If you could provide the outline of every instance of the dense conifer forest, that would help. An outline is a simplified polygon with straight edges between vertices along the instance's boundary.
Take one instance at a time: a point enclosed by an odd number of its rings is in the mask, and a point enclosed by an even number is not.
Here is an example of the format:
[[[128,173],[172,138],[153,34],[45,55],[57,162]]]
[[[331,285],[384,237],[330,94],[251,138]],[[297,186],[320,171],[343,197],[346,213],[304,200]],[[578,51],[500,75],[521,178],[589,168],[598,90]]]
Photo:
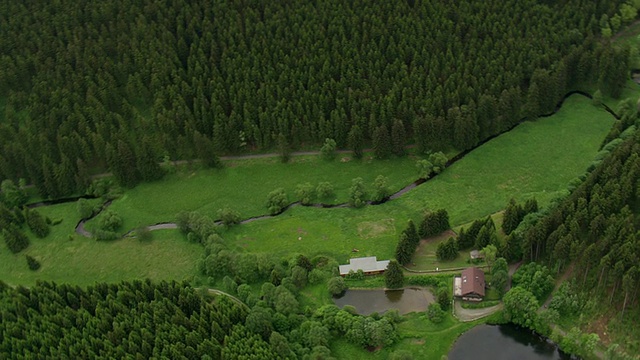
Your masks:
[[[376,159],[406,156],[406,145],[414,145],[420,176],[425,181],[450,164],[445,153],[466,151],[524,121],[552,113],[570,91],[598,92],[594,103],[619,98],[628,79],[630,61],[639,55],[625,46],[612,45],[608,38],[636,19],[640,1],[604,0],[337,1],[215,1],[153,0],[141,3],[119,0],[92,2],[62,0],[49,2],[0,0],[0,231],[8,252],[25,260],[29,271],[43,271],[47,257],[27,250],[69,219],[51,217],[29,204],[31,183],[43,199],[60,199],[79,193],[102,199],[77,201],[81,220],[101,213],[95,240],[118,239],[123,219],[106,207],[128,187],[162,178],[170,161],[199,159],[204,167],[221,167],[221,155],[278,151],[285,161],[293,149],[320,149],[323,160],[335,160],[337,149],[352,149],[354,159],[363,158],[364,149],[371,148]],[[137,281],[79,286],[40,281],[30,287],[0,282],[0,354],[29,358],[155,357],[180,358],[332,359],[338,345],[354,351],[394,351],[408,341],[406,320],[396,310],[360,317],[352,306],[341,309],[318,294],[342,295],[353,281],[367,284],[363,271],[339,277],[337,260],[324,255],[298,254],[292,258],[240,250],[223,233],[240,222],[241,214],[226,207],[218,212],[224,226],[198,211],[180,211],[175,224],[187,240],[204,245],[192,283]],[[438,261],[455,260],[463,249],[482,249],[499,300],[505,291],[504,320],[529,327],[556,341],[551,325],[576,320],[576,333],[590,339],[582,314],[609,315],[621,324],[637,324],[640,281],[640,118],[635,101],[624,101],[617,110],[619,117],[592,165],[553,201],[508,202],[499,228],[489,213],[439,245],[435,250]],[[431,326],[450,319],[451,283],[449,275],[405,275],[401,266],[411,266],[420,241],[452,229],[447,209],[422,209],[422,218],[401,231],[385,284],[389,289],[406,285],[428,287],[438,295],[426,314]],[[388,178],[381,174],[374,182],[375,194],[369,199],[362,177],[353,178],[348,204],[354,210],[389,199]],[[302,204],[311,205],[313,193],[333,193],[330,182],[300,184],[296,194]],[[283,187],[268,194],[268,213],[278,215],[291,204]],[[614,334],[628,354],[640,353],[635,329]],[[559,344],[568,351],[580,355],[580,337],[569,332]],[[527,261],[514,278],[514,291],[507,292],[508,264]],[[570,278],[545,305],[556,275]],[[145,224],[136,224],[135,236],[152,238]],[[95,180],[93,175],[110,172],[117,183],[109,178]],[[529,303],[526,316],[511,311]]]
[[[163,176],[157,164],[161,159],[204,159],[209,166],[218,166],[215,156],[283,146],[297,148],[320,144],[329,137],[341,148],[362,148],[362,141],[371,142],[392,132],[397,144],[416,143],[420,152],[447,148],[466,149],[528,117],[552,111],[561,96],[585,81],[598,81],[604,94],[618,96],[627,76],[628,51],[614,49],[597,39],[610,22],[619,27],[630,20],[616,15],[620,1],[473,1],[455,2],[432,0],[370,3],[335,1],[270,2],[266,1],[214,2],[152,1],[143,5],[117,0],[98,3],[63,1],[45,3],[4,1],[0,2],[0,59],[0,104],[3,108],[0,124],[0,177],[35,184],[42,196],[55,198],[86,189],[90,174],[110,170],[124,186]]]

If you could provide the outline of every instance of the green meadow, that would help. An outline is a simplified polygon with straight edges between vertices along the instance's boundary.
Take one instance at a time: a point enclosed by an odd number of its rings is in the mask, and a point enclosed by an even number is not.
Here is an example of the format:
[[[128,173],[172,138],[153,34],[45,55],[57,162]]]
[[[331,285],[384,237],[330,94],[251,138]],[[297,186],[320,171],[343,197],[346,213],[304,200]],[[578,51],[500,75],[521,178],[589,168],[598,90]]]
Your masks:
[[[215,218],[218,210],[227,207],[238,211],[243,219],[268,213],[266,206],[267,195],[276,188],[285,188],[291,202],[296,201],[295,192],[297,185],[308,182],[316,186],[321,182],[330,182],[334,188],[335,195],[329,198],[315,200],[322,203],[334,204],[346,202],[352,179],[359,177],[363,178],[365,184],[371,185],[378,175],[388,176],[390,189],[395,192],[418,178],[414,159],[406,158],[391,160],[372,160],[369,153],[361,160],[353,160],[349,155],[338,154],[334,161],[325,161],[316,156],[293,156],[289,163],[283,164],[276,158],[267,158],[226,161],[224,169],[198,170],[190,171],[183,169],[156,182],[141,184],[134,188],[127,190],[122,197],[113,202],[110,209],[118,213],[124,220],[123,229],[130,230],[139,225],[148,225],[160,222],[174,221],[177,213],[181,211],[197,211]]]
[[[454,228],[503,209],[510,197],[520,201],[535,197],[543,206],[563,192],[570,180],[583,173],[593,159],[601,142],[614,120],[608,113],[595,107],[584,97],[573,95],[556,115],[523,124],[476,149],[436,177],[396,199],[383,204],[359,209],[345,208],[326,209],[296,206],[276,217],[233,227],[221,233],[231,248],[242,251],[269,253],[276,258],[296,253],[329,255],[344,263],[348,258],[373,255],[381,259],[393,258],[398,235],[410,218],[418,223],[424,211],[446,207]],[[336,160],[327,162],[316,156],[295,156],[289,164],[282,164],[275,158],[227,161],[223,170],[191,170],[184,168],[160,181],[141,185],[127,191],[109,207],[123,218],[122,232],[144,225],[173,221],[179,211],[196,211],[214,217],[219,208],[230,207],[240,212],[242,218],[266,214],[266,195],[275,188],[284,187],[293,203],[295,188],[299,183],[329,181],[335,186],[335,196],[321,201],[329,203],[346,203],[352,178],[362,177],[371,190],[376,175],[388,176],[391,190],[395,192],[416,179],[415,158],[409,157],[383,161],[371,160],[369,154],[360,162],[339,154]],[[153,240],[146,244],[130,238],[107,242],[98,242],[73,234],[79,216],[74,203],[39,208],[41,212],[52,219],[63,218],[62,223],[54,227],[51,235],[43,240],[32,237],[32,244],[25,252],[16,256],[3,249],[0,253],[0,277],[10,283],[30,284],[37,279],[63,281],[80,284],[138,278],[167,279],[182,279],[196,274],[196,263],[202,250],[199,245],[188,243],[177,230],[153,231]],[[434,242],[416,257],[420,269],[459,266],[458,262],[438,263],[433,256]],[[42,269],[36,272],[27,271],[25,253],[41,261]]]
[[[223,235],[232,244],[247,251],[266,252],[283,255],[297,252],[310,254],[325,253],[343,262],[350,257],[375,255],[382,259],[392,258],[399,233],[405,226],[408,219],[419,221],[424,211],[445,208],[449,212],[451,224],[455,227],[502,210],[511,197],[521,201],[534,197],[543,206],[564,192],[570,180],[582,174],[593,160],[603,139],[615,120],[609,113],[594,107],[587,98],[572,95],[556,115],[523,124],[476,149],[436,177],[399,198],[382,205],[370,206],[360,209],[335,209],[293,208],[275,218],[253,222],[232,228]]]
[[[9,284],[33,285],[38,280],[52,281],[83,285],[88,285],[98,282],[107,282],[114,283],[119,281],[149,278],[153,280],[181,280],[191,278],[196,272],[196,264],[202,252],[202,245],[190,243],[176,231],[157,231],[153,233],[153,239],[147,242],[141,242],[133,238],[127,238],[106,242],[100,242],[74,234],[74,229],[79,219],[75,202],[39,208],[38,211],[52,219],[62,219],[61,223],[51,228],[51,235],[41,240],[29,233],[31,244],[26,250],[18,254],[12,254],[4,246],[0,251],[0,279]],[[30,271],[27,266],[25,255],[30,255],[41,263],[41,268],[36,271]]]

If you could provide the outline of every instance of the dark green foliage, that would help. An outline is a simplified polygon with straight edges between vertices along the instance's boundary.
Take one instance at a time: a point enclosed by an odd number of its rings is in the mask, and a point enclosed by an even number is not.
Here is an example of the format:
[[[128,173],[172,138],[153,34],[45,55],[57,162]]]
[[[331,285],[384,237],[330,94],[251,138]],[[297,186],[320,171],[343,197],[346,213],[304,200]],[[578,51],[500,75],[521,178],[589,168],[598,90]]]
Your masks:
[[[331,161],[329,160],[334,160],[336,155],[336,141],[332,139],[328,138],[326,138],[324,144],[320,150],[321,156],[324,160]]]
[[[524,212],[525,214],[529,214],[534,213],[538,211],[538,204],[535,198],[534,198],[526,201],[524,207]]]
[[[92,201],[83,198],[79,198],[77,202],[77,207],[78,213],[81,219],[88,219],[92,217],[98,210],[99,212],[99,206],[94,204]]]
[[[30,270],[34,271],[38,270],[41,266],[41,265],[36,259],[29,255],[26,255],[26,258],[27,264]]]
[[[421,179],[428,179],[433,171],[433,164],[424,158],[423,160],[418,160],[416,163],[416,167],[418,170],[418,177]]]
[[[357,125],[353,125],[349,133],[348,138],[349,147],[353,152],[354,158],[359,159],[363,157],[364,139],[362,129]]]
[[[400,157],[405,155],[406,131],[403,122],[400,120],[396,119],[393,124],[392,129],[391,137],[392,141],[392,151],[395,155]]]
[[[478,249],[482,249],[491,244],[495,244],[497,240],[497,237],[495,233],[495,228],[487,225],[483,225],[476,237],[474,244],[474,248]]]
[[[4,180],[0,185],[0,203],[4,204],[8,209],[16,208],[20,208],[25,205],[28,199],[28,196],[24,190],[23,186],[16,186],[12,180]]]
[[[176,223],[180,231],[194,241],[202,243],[217,232],[217,225],[215,224],[214,220],[207,216],[199,214],[198,212],[180,212],[176,217]]]
[[[202,134],[196,131],[193,135],[193,140],[195,148],[195,154],[201,161],[204,166],[210,168],[218,168],[222,166],[222,164],[219,158],[216,153],[215,145],[211,140]]]
[[[497,271],[493,271],[493,268],[492,271],[491,287],[495,289],[501,297],[503,295],[509,278],[508,272],[503,270]]]
[[[441,152],[435,152],[437,153],[430,154],[428,158],[428,160],[432,165],[432,171],[436,174],[438,174],[442,172],[445,168],[446,164],[448,160],[445,154]]]
[[[401,265],[406,265],[410,262],[413,255],[415,251],[415,246],[413,246],[411,242],[406,233],[402,232],[400,236],[395,252],[395,258]]]
[[[394,289],[401,288],[404,284],[404,275],[401,268],[399,264],[396,260],[391,260],[388,265],[386,270],[384,274],[385,280],[385,286],[390,289]]]
[[[374,189],[374,194],[372,198],[373,202],[379,202],[387,198],[391,194],[391,190],[389,188],[389,179],[382,175],[378,175],[374,181],[373,185]]]
[[[350,188],[349,195],[349,205],[352,207],[359,208],[365,205],[367,200],[368,195],[362,178],[359,177],[352,180],[352,184]]]
[[[20,353],[27,357],[73,358],[82,357],[131,357],[140,356],[147,358],[158,356],[173,358],[189,357],[198,358],[205,356],[220,358],[223,352],[232,353],[234,344],[225,342],[225,338],[231,335],[233,325],[244,322],[247,315],[245,309],[224,296],[217,296],[211,301],[202,298],[198,292],[186,284],[164,282],[155,284],[148,281],[136,281],[111,284],[98,283],[88,288],[42,282],[28,289],[23,288],[7,289],[0,298],[0,302],[5,312],[0,326],[3,333],[12,329],[21,333],[42,334],[37,342],[21,337],[6,337],[0,343],[3,353]],[[21,309],[38,308],[29,315],[33,322],[18,321],[27,314]]]
[[[442,309],[439,303],[432,303],[428,305],[427,316],[431,322],[437,324],[441,323],[444,319],[445,313]]]
[[[516,229],[522,220],[524,216],[524,211],[522,207],[516,203],[514,199],[511,199],[508,204],[503,217],[502,229],[505,234],[509,235],[512,231]]]
[[[458,247],[456,239],[451,237],[446,241],[442,242],[438,244],[437,248],[436,253],[437,258],[441,261],[445,261],[454,260],[458,255]]]
[[[535,296],[529,291],[519,286],[515,286],[511,290],[507,292],[503,299],[504,305],[504,316],[506,320],[525,327],[533,328],[537,317],[536,312],[538,308],[538,303]]]
[[[222,222],[225,226],[231,226],[240,223],[241,219],[239,212],[233,209],[227,207],[222,209],[218,210],[218,217]]]
[[[283,211],[283,209],[289,205],[289,200],[284,188],[278,188],[268,194],[266,206],[270,214],[277,214]]]
[[[101,230],[109,231],[114,232],[118,230],[122,225],[123,220],[117,213],[111,210],[106,210],[100,215],[98,223]]]
[[[421,238],[431,237],[439,234],[449,229],[450,228],[448,212],[444,209],[440,209],[435,212],[428,212],[424,217],[420,225],[418,232]]]
[[[465,148],[518,122],[531,93],[536,94],[540,109],[574,84],[601,79],[600,86],[606,95],[618,95],[627,77],[629,51],[591,40],[600,29],[597,19],[614,13],[621,0],[608,3],[575,1],[559,4],[509,0],[500,7],[487,2],[478,4],[404,1],[370,5],[363,11],[360,3],[331,2],[319,7],[314,3],[256,2],[237,8],[228,2],[178,2],[149,7],[125,6],[111,0],[88,15],[84,3],[68,2],[60,4],[10,3],[4,11],[13,19],[0,29],[0,46],[10,60],[0,71],[0,89],[5,117],[0,133],[0,179],[28,178],[43,195],[55,197],[85,186],[88,173],[77,163],[94,164],[100,173],[107,164],[120,183],[129,187],[141,180],[156,178],[160,174],[152,160],[161,154],[177,160],[202,159],[206,166],[218,166],[215,153],[235,153],[248,149],[270,150],[281,145],[283,137],[290,147],[319,144],[328,137],[355,150],[350,132],[357,126],[362,134],[360,143],[375,142],[374,132],[381,126],[391,130],[390,143],[399,155],[402,138],[415,137],[419,153],[453,147]],[[383,24],[394,24],[381,37],[378,30]],[[616,28],[613,18],[604,22],[609,31]],[[115,19],[107,27],[104,19]],[[456,24],[473,24],[470,28]]]
[[[326,199],[333,196],[334,194],[334,189],[332,184],[328,182],[320,182],[316,188],[316,193],[319,199]]]
[[[29,242],[28,238],[19,228],[14,225],[10,225],[3,229],[2,232],[3,237],[8,248],[12,253],[18,253],[25,249],[29,246]]]
[[[296,193],[296,197],[303,205],[307,205],[312,203],[315,197],[316,189],[311,183],[307,182],[308,183],[300,184],[298,185],[295,192]]]
[[[343,277],[337,276],[338,277],[333,277],[329,279],[327,283],[327,287],[331,295],[335,297],[339,296],[345,292],[347,288],[347,286],[345,282]]]
[[[289,161],[290,160],[291,152],[290,145],[285,135],[281,133],[277,136],[277,141],[278,151],[280,158],[281,162],[285,163]]]
[[[448,287],[449,286],[445,284],[440,286],[439,286],[436,292],[436,298],[438,303],[442,309],[443,310],[447,310],[450,308],[452,299]]]
[[[309,258],[304,255],[301,254],[297,256],[295,261],[295,265],[300,267],[306,270],[307,271],[311,271],[314,267]]]
[[[385,125],[380,125],[375,131],[373,137],[373,144],[374,154],[375,158],[380,159],[385,159],[389,157],[392,153],[393,148],[391,142],[388,129]]]
[[[50,230],[49,225],[46,220],[37,210],[29,209],[25,209],[26,215],[26,221],[28,225],[30,230],[39,238],[44,238],[49,234]]]
[[[512,278],[512,282],[513,286],[518,286],[532,293],[538,300],[542,302],[554,287],[554,280],[547,267],[533,262],[522,266],[516,271]]]

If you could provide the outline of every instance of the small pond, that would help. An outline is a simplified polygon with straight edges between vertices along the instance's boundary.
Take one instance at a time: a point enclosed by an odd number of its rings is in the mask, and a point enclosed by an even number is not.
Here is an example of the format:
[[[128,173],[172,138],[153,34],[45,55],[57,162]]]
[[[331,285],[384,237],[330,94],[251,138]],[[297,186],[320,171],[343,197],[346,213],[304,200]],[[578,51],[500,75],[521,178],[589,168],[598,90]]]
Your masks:
[[[510,360],[514,359],[539,360],[568,360],[572,357],[558,350],[556,345],[544,338],[529,330],[510,324],[496,326],[486,325],[476,326],[462,335],[456,342],[448,355],[448,360],[465,360],[469,359],[480,360]]]
[[[347,290],[343,296],[334,300],[335,304],[341,308],[347,305],[354,306],[359,314],[366,315],[376,312],[381,314],[390,309],[397,309],[400,314],[406,314],[412,312],[417,312],[426,311],[429,304],[435,301],[433,294],[428,289],[416,288],[405,288],[407,289],[393,290],[374,289],[360,290]]]

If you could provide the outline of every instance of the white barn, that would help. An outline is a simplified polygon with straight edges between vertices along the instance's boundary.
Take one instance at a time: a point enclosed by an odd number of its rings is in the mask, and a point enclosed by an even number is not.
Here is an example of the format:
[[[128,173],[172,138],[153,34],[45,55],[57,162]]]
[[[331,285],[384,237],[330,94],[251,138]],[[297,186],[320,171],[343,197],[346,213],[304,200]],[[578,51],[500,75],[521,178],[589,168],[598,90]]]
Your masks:
[[[354,258],[350,259],[349,264],[339,266],[340,274],[341,276],[345,276],[352,270],[356,272],[361,269],[366,275],[378,274],[383,273],[386,269],[390,261],[388,260],[381,261],[377,261],[377,257],[373,256],[372,257]]]

